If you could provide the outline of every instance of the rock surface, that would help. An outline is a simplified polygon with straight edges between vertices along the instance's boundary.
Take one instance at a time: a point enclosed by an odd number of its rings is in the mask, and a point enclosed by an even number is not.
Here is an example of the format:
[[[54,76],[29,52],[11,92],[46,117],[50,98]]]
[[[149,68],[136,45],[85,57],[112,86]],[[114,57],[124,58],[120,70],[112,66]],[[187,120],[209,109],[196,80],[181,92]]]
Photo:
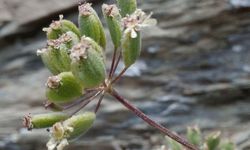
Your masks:
[[[204,130],[222,130],[224,136],[230,138],[235,141],[239,148],[246,150],[249,148],[250,116],[250,41],[250,12],[249,1],[223,0],[219,1],[215,0],[206,1],[194,0],[140,0],[140,7],[148,11],[153,11],[159,23],[157,27],[145,30],[144,35],[142,57],[128,72],[126,76],[116,88],[133,103],[156,120],[176,131],[182,133],[187,125],[197,124]],[[45,38],[40,26],[34,26],[35,23],[58,17],[53,15],[56,12],[62,12],[71,8],[75,4],[71,1],[63,3],[64,6],[48,8],[48,1],[39,1],[39,9],[34,1],[30,3],[23,1],[22,5],[11,13],[5,9],[0,9],[0,18],[6,22],[13,20],[13,14],[21,15],[17,12],[27,11],[28,7],[37,10],[37,14],[28,14],[27,18],[15,21],[28,27],[34,27],[35,31],[26,31],[21,35],[16,32],[9,32],[7,26],[3,27],[0,32],[7,36],[13,35],[11,40],[1,38],[5,46],[0,49],[0,129],[0,149],[9,150],[43,150],[47,139],[47,132],[41,131],[27,132],[21,128],[21,118],[24,114],[44,112],[42,104],[45,99],[44,90],[44,83],[49,73],[43,66],[40,59],[35,54],[35,49],[45,46]],[[106,97],[102,105],[94,128],[81,140],[76,141],[69,149],[93,149],[120,150],[124,149],[139,150],[152,150],[153,146],[161,144],[159,133],[134,116],[117,102],[113,101],[110,97]],[[77,20],[77,12],[64,12],[67,19]],[[0,1],[9,7],[13,7],[22,1]],[[93,110],[94,104],[87,108]],[[100,4],[95,6],[100,9]],[[42,9],[46,7],[46,12]]]

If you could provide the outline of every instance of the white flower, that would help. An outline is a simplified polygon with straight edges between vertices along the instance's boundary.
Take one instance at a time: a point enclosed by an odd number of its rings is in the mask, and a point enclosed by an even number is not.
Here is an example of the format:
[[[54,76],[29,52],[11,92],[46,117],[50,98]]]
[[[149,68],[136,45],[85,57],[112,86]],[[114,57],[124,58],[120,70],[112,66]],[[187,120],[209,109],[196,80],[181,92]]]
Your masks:
[[[124,29],[124,33],[127,34],[131,34],[129,35],[133,38],[136,38],[137,36],[137,32],[141,30],[141,29],[145,27],[152,26],[156,25],[157,23],[156,19],[151,18],[152,14],[151,12],[148,16],[147,14],[140,9],[137,9],[134,13],[130,15],[123,18],[122,21]]]
[[[88,51],[88,50],[90,47],[90,43],[83,40],[81,40],[81,42],[75,45],[70,51],[71,52],[70,57],[73,61],[78,61],[82,59],[87,59]]]
[[[62,150],[68,145],[69,145],[67,138],[69,133],[72,132],[73,132],[73,128],[68,126],[63,125],[62,123],[58,122],[59,123],[55,123],[52,128],[51,135],[51,139],[48,141],[47,146],[48,150],[54,150],[56,148],[58,150]]]

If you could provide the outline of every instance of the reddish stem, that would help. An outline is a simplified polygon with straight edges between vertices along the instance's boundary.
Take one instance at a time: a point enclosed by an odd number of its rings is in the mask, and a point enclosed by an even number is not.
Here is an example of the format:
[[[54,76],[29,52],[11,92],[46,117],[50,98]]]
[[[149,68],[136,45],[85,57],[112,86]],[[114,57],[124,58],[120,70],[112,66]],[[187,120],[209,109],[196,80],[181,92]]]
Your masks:
[[[117,68],[119,64],[121,57],[122,55],[120,50],[118,57],[118,59],[116,61],[114,68],[112,72],[111,77],[113,77],[113,75],[114,75]]]
[[[136,115],[153,127],[155,127],[156,128],[169,137],[181,144],[187,148],[191,150],[198,150],[197,148],[188,142],[183,138],[178,135],[173,133],[173,132],[168,129],[157,123],[153,120],[150,118],[140,110],[134,106],[127,100],[122,97],[113,89],[108,92],[114,97],[121,103]]]
[[[97,90],[96,92],[92,92],[88,93],[82,97],[78,100],[69,105],[68,105],[64,107],[63,106],[63,110],[66,110],[71,108],[77,105],[82,103],[82,102],[87,100],[92,97],[99,92]]]
[[[71,116],[75,114],[85,107],[86,106],[99,95],[100,95],[102,91],[98,92],[93,96],[88,99],[89,100],[83,101],[85,103],[81,103],[83,104],[75,111],[71,114]]]
[[[111,67],[110,68],[109,75],[109,79],[111,79],[113,70],[114,68],[114,66],[116,58],[117,48],[115,48],[113,53]]]
[[[119,80],[126,71],[126,70],[129,68],[125,67],[114,80],[111,81],[111,84],[113,84]]]
[[[99,99],[97,105],[95,109],[95,113],[97,113],[100,107],[102,101],[104,97],[104,93],[103,92]]]

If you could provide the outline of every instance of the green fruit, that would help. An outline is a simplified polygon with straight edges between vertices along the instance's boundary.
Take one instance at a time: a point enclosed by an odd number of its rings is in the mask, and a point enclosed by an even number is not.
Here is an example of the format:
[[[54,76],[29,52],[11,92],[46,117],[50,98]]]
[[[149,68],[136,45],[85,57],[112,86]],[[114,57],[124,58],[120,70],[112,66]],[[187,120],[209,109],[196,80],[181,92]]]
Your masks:
[[[50,127],[57,122],[62,121],[68,118],[68,115],[61,113],[48,113],[44,114],[40,114],[32,116],[33,117],[29,116],[30,115],[24,117],[24,124],[28,129],[28,130],[41,128],[45,128]]]
[[[124,35],[123,39],[122,40],[122,48],[123,60],[126,67],[128,67],[135,63],[135,62],[140,55],[141,49],[141,39],[140,32],[136,31],[137,36],[134,38],[131,37],[131,33],[129,32],[125,34]]]
[[[118,5],[120,9],[122,17],[126,17],[124,16],[129,15],[133,13],[137,8],[137,4],[136,0],[117,0]]]
[[[64,127],[69,127],[73,128],[73,131],[68,133],[67,137],[69,138],[67,139],[73,139],[78,137],[82,135],[88,131],[92,126],[95,120],[96,116],[94,113],[90,112],[86,112],[81,114],[80,114],[72,116],[72,117],[64,121],[63,124]]]
[[[63,34],[69,31],[73,32],[74,33],[80,38],[80,32],[79,30],[73,22],[63,19],[63,17],[61,14],[59,17],[60,19],[56,21],[53,21],[48,28],[44,28],[43,30],[47,32],[47,38],[50,39],[56,39],[58,38]]]
[[[101,22],[97,14],[93,8],[92,9],[91,4],[87,3],[83,4],[84,5],[79,6],[79,16],[78,20],[81,36],[86,36],[91,38],[100,45],[104,50],[106,46],[106,39],[104,30]]]
[[[110,33],[113,43],[116,49],[117,48],[120,46],[122,34],[121,23],[121,16],[117,7],[115,6],[117,5],[111,5],[103,4],[102,9],[104,16],[105,19],[107,23]]]
[[[50,102],[52,102],[56,104],[61,103],[66,103],[74,101],[75,99],[79,97],[83,94],[82,92],[83,88],[71,72],[63,72],[56,76],[49,77],[48,81],[47,82],[47,86],[46,95]]]
[[[103,57],[95,50],[93,46],[88,43],[81,41],[81,43],[80,43],[73,47],[73,48],[70,55],[72,60],[71,68],[72,72],[77,79],[79,79],[82,84],[85,88],[91,88],[99,86],[100,84],[104,82],[105,78],[105,65],[103,59]]]

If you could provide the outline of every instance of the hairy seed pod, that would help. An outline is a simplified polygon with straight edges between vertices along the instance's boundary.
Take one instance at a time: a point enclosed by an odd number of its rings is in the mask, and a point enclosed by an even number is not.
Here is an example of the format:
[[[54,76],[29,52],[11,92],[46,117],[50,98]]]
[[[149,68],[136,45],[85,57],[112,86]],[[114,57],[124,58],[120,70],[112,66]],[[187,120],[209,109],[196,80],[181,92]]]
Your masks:
[[[133,13],[137,8],[137,4],[136,0],[117,0],[118,5],[120,9],[122,17],[126,17],[124,16],[129,15]]]
[[[132,38],[130,33],[124,34],[122,41],[122,48],[123,60],[126,67],[128,67],[135,63],[135,62],[139,56],[141,51],[141,39],[140,32],[137,32],[137,36],[134,38]]]
[[[78,20],[81,36],[86,36],[91,38],[99,44],[104,50],[106,46],[106,39],[104,29],[100,20],[97,14],[93,8],[92,8],[90,3],[86,3],[84,4],[79,6],[79,16]]]
[[[52,102],[56,104],[72,102],[74,100],[79,97],[83,94],[82,92],[83,88],[73,75],[71,72],[63,72],[58,75],[49,77],[47,82],[46,85],[47,86],[46,95],[50,102]]]
[[[57,67],[57,63],[54,59],[52,54],[51,56],[51,50],[53,49],[49,48],[44,48],[42,49],[38,49],[37,51],[37,55],[40,56],[41,56],[42,61],[46,67],[50,70],[51,73],[55,75],[55,74],[59,74],[60,73],[60,69]]]
[[[74,23],[68,20],[63,19],[63,15],[60,15],[59,17],[60,19],[56,21],[53,21],[48,28],[44,28],[43,31],[47,32],[47,38],[50,39],[56,39],[58,38],[63,34],[69,31],[74,32],[80,39],[80,32],[79,30]]]
[[[48,150],[55,150],[53,149],[61,150],[69,144],[68,140],[73,140],[79,137],[88,131],[92,126],[94,122],[96,117],[94,113],[90,112],[86,112],[81,114],[75,115],[68,119],[63,122],[58,122],[53,125],[51,129],[51,138],[48,142],[47,144]]]
[[[104,58],[105,56],[104,51],[103,53],[103,48],[92,39],[89,37],[84,36],[82,37],[81,38],[81,43],[85,43],[91,45],[95,51],[96,50],[100,55],[100,56]]]
[[[76,45],[72,48],[70,56],[72,60],[71,69],[74,76],[80,80],[82,84],[85,88],[92,88],[97,86],[104,82],[105,78],[105,65],[103,59],[99,53],[94,48],[92,44],[82,41],[80,41],[82,42]]]
[[[79,43],[80,39],[78,36],[79,35],[77,35],[73,32],[71,31],[69,31],[65,33],[61,36],[60,37],[59,39],[61,39],[61,41],[66,45],[68,51],[69,53],[69,51],[72,47],[78,43]],[[70,40],[66,42],[63,42],[64,41],[68,40],[67,39],[68,37]],[[63,39],[64,37],[65,39]]]
[[[94,122],[96,117],[94,113],[90,112],[86,112],[81,114],[80,114],[72,116],[72,117],[68,119],[63,122],[63,126],[68,126],[73,128],[73,132],[70,132],[68,136],[70,137],[67,139],[74,139],[82,135],[87,132],[89,128],[91,128]]]
[[[29,130],[41,128],[45,128],[50,127],[57,122],[62,121],[68,118],[68,115],[63,113],[45,113],[47,114],[43,114],[33,115],[35,116],[26,115],[23,119],[23,125]]]
[[[37,51],[37,55],[41,56],[42,60],[45,65],[51,72],[51,73],[55,75],[60,73],[63,72],[70,71],[70,67],[71,61],[68,52],[69,54],[68,50],[65,45],[61,45],[58,49],[53,48],[50,46],[47,48],[42,49]]]
[[[119,12],[119,10],[116,5],[111,5],[103,4],[102,9],[104,16],[105,19],[107,23],[110,33],[113,43],[116,49],[117,48],[120,46],[122,34],[121,21],[121,16]]]

